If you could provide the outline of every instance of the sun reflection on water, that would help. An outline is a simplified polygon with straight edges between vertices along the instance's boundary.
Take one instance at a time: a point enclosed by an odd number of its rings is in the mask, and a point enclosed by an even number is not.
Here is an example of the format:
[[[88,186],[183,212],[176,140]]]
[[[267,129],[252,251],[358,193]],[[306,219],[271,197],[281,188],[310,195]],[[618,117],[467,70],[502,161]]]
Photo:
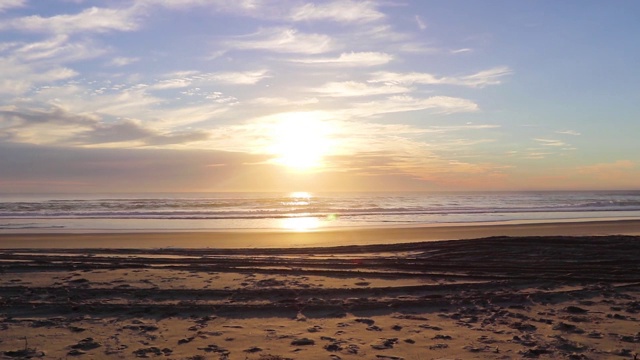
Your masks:
[[[314,197],[310,192],[302,191],[297,191],[288,194],[287,200],[281,204],[291,207],[291,217],[280,219],[279,224],[279,228],[287,230],[298,231],[302,232],[314,230],[326,226],[330,223],[335,221],[339,218],[337,214],[330,214],[326,215],[322,214],[315,214],[318,216],[309,216],[314,214],[311,209],[312,201]]]
[[[319,228],[321,224],[319,219],[315,217],[294,217],[282,219],[281,226],[284,229],[298,231],[308,231],[313,230]]]
[[[287,201],[283,202],[284,205],[295,206],[306,206],[311,204],[312,195],[308,192],[301,191],[297,192],[293,192],[291,193],[287,196]]]
[[[311,193],[304,191],[297,191],[289,194],[290,199],[291,198],[298,199],[311,199],[312,197]]]

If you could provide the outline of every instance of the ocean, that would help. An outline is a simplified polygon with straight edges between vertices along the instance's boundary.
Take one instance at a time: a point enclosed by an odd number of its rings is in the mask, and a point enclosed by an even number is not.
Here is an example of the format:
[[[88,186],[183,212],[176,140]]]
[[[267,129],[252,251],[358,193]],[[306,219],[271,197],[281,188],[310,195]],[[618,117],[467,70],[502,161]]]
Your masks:
[[[557,192],[495,192],[397,193],[203,193],[125,194],[8,194],[0,195],[0,233],[53,231],[146,230],[172,231],[193,230],[309,230],[342,227],[436,224],[449,225],[496,223],[538,222],[601,219],[640,219],[640,191]]]

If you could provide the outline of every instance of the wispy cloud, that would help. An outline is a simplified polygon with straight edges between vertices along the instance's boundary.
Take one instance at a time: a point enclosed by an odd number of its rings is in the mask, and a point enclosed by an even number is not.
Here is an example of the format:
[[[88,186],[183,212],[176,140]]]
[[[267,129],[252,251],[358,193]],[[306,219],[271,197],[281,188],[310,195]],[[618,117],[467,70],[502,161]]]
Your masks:
[[[21,63],[13,59],[4,59],[0,58],[0,68],[2,68],[2,72],[0,75],[0,94],[15,96],[21,95],[28,91],[34,86],[44,84],[50,84],[60,80],[64,80],[75,77],[78,73],[70,68],[59,66],[37,66]]]
[[[471,48],[459,48],[461,49],[450,50],[451,55],[452,54],[456,54],[469,53],[473,51]]]
[[[148,5],[155,5],[175,9],[181,9],[190,8],[196,6],[210,6],[214,7],[218,10],[235,10],[239,9],[246,10],[250,10],[259,8],[262,2],[261,0],[136,0],[139,2]]]
[[[381,52],[351,52],[349,53],[341,53],[338,57],[334,57],[295,59],[289,60],[293,62],[307,64],[314,64],[326,66],[326,65],[347,66],[376,66],[386,64],[394,59],[393,55]]]
[[[264,79],[271,77],[267,69],[258,69],[260,70],[231,72],[221,72],[203,73],[196,71],[189,71],[177,72],[165,75],[166,79],[163,79],[153,84],[149,85],[148,89],[153,90],[161,90],[185,88],[189,86],[200,86],[213,83],[218,84],[245,85],[253,85]]]
[[[431,132],[448,132],[455,131],[470,130],[491,129],[500,128],[500,125],[490,124],[466,124],[464,125],[460,125],[438,126],[433,126],[429,127]]]
[[[49,17],[43,17],[39,15],[33,15],[9,20],[0,24],[0,29],[15,29],[24,31],[60,34],[66,34],[94,32],[102,33],[113,31],[130,31],[138,29],[140,25],[138,18],[139,14],[135,7],[125,8],[108,8],[92,7],[75,14],[68,14],[56,15]]]
[[[554,154],[550,152],[533,151],[529,151],[531,152],[526,153],[524,157],[526,159],[538,160],[546,158],[548,156]]]
[[[250,71],[228,72],[221,72],[205,74],[201,75],[201,79],[209,80],[220,83],[227,84],[249,85],[253,85],[262,80],[270,77],[268,70],[264,69]]]
[[[363,116],[363,117],[380,114],[410,111],[428,110],[435,113],[448,114],[463,112],[474,112],[479,110],[478,105],[470,100],[459,98],[444,96],[437,96],[421,99],[408,96],[393,96],[388,99],[355,104],[353,108],[347,111],[349,113],[355,116]]]
[[[395,42],[406,41],[411,37],[407,33],[403,33],[395,31],[391,25],[387,24],[374,24],[376,25],[366,27],[356,32],[357,38],[366,41],[382,41]]]
[[[558,147],[567,146],[567,144],[559,140],[551,139],[537,138],[532,139],[537,142],[541,145],[545,146]]]
[[[140,58],[134,57],[115,57],[108,62],[108,65],[118,67],[126,66],[127,65],[140,61]]]
[[[477,73],[470,75],[455,77],[439,77],[433,74],[412,72],[408,73],[382,72],[373,73],[369,82],[375,83],[379,82],[401,84],[424,84],[447,85],[457,85],[477,88],[481,88],[490,85],[496,85],[502,82],[501,78],[510,74],[513,72],[507,67],[498,67],[487,70],[481,71]]]
[[[40,41],[23,44],[13,52],[13,56],[23,62],[36,62],[51,61],[59,63],[65,63],[94,58],[105,54],[106,50],[102,47],[95,45],[91,40],[85,39],[72,41],[67,35],[58,35],[53,37]]]
[[[105,91],[93,91],[84,84],[77,83],[43,88],[33,95],[33,101],[63,107],[68,112],[78,114],[95,114],[108,118],[139,119],[152,128],[158,130],[184,127],[213,119],[228,111],[235,105],[236,101],[225,101],[221,94],[217,95],[210,91],[200,90],[192,95],[202,101],[176,102],[171,99],[181,94],[172,92],[169,98],[149,91],[151,86],[144,84],[131,85],[124,87],[119,86],[110,88]],[[219,98],[206,99],[210,96]]]
[[[193,84],[193,79],[189,78],[175,78],[171,79],[162,80],[149,86],[149,90],[160,90],[177,89],[184,88],[189,86]]]
[[[319,103],[319,100],[315,97],[299,99],[299,100],[289,98],[281,97],[260,97],[254,99],[249,102],[253,104],[272,106],[300,106]]]
[[[284,53],[317,54],[323,53],[331,50],[334,46],[332,40],[329,36],[321,34],[312,34],[302,33],[295,29],[291,28],[275,27],[277,28],[264,28],[253,34],[238,37],[234,40],[228,41],[224,43],[231,48],[241,50],[263,50]]]
[[[424,21],[419,15],[416,15],[415,18],[416,23],[419,29],[421,30],[425,30],[427,27],[426,23]]]
[[[372,86],[366,83],[362,83],[353,81],[348,81],[344,82],[331,82],[315,89],[313,91],[326,96],[341,97],[350,97],[365,96],[389,94],[406,93],[410,91],[410,89],[402,86],[392,85]]]
[[[293,9],[290,16],[291,20],[296,21],[326,20],[349,23],[358,22],[369,22],[379,20],[386,16],[376,9],[375,2],[367,1],[338,0],[340,1],[333,1],[317,4],[309,3]]]
[[[581,135],[581,133],[574,130],[565,130],[561,131],[557,131],[554,133],[566,135],[579,136]]]
[[[0,2],[0,12],[3,12],[9,9],[13,8],[22,7],[26,5],[26,0],[4,0]]]
[[[505,66],[501,66],[503,67],[498,67],[487,70],[481,71],[475,74],[464,76],[460,78],[460,84],[471,87],[484,87],[488,85],[497,85],[502,83],[501,78],[508,75],[510,75],[514,72],[511,69]]]

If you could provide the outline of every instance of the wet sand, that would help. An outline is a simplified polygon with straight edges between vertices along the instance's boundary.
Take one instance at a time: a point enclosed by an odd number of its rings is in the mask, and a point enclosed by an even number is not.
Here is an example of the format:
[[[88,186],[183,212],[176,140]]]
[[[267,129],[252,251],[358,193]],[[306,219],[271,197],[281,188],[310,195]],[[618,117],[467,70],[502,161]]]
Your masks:
[[[129,242],[127,248],[63,248],[65,235],[61,234],[46,248],[0,249],[0,357],[61,359],[74,358],[126,359],[135,358],[194,359],[523,359],[590,359],[633,358],[640,350],[640,236],[530,236],[329,247],[265,248],[145,248]],[[156,234],[118,234],[121,241],[134,241],[139,235],[151,242]],[[96,234],[77,234],[89,237],[75,240],[98,242]],[[181,234],[185,237],[196,239],[206,234]],[[165,234],[167,241],[176,234]]]
[[[99,230],[68,232],[61,230],[56,232],[36,233],[32,231],[23,233],[0,233],[0,248],[155,248],[172,247],[195,248],[263,248],[306,247],[352,245],[386,244],[442,240],[472,239],[493,236],[581,236],[604,235],[640,235],[640,220],[572,221],[537,223],[509,223],[503,224],[489,223],[478,225],[444,225],[401,227],[396,226],[331,229],[303,231],[192,231],[170,232],[148,231],[128,232],[130,231],[106,232]]]

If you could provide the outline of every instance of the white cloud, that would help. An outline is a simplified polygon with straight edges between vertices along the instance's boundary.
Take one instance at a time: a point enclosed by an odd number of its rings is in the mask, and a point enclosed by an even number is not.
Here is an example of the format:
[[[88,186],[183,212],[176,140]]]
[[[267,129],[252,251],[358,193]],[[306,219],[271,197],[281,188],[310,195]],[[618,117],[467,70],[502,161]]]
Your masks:
[[[406,40],[410,37],[406,34],[397,32],[393,30],[392,26],[386,24],[382,24],[384,25],[379,25],[367,27],[362,31],[357,33],[358,37],[364,39],[382,41],[391,41],[389,42],[402,41]]]
[[[459,78],[460,85],[463,85],[471,87],[483,87],[489,85],[496,85],[501,83],[501,78],[508,75],[512,74],[512,70],[505,66],[501,66],[503,67],[498,67],[487,70],[481,71],[475,74]]]
[[[0,12],[4,12],[8,9],[19,7],[22,7],[26,5],[26,0],[3,0],[1,1],[0,2]]]
[[[351,81],[347,81],[345,82],[331,82],[313,90],[313,91],[327,96],[342,97],[368,96],[375,95],[390,94],[405,93],[410,91],[410,89],[405,87],[394,85],[372,86],[368,84]]]
[[[470,48],[459,48],[461,49],[450,50],[451,55],[452,54],[456,54],[467,53],[474,51]]]
[[[312,34],[300,33],[296,29],[277,27],[275,28],[264,28],[253,34],[242,36],[230,41],[226,42],[226,45],[232,48],[242,50],[263,50],[284,53],[319,54],[329,51],[333,48],[332,40],[329,36],[321,34]]]
[[[5,52],[5,51],[13,49],[21,45],[21,43],[15,42],[2,42],[4,43],[0,43],[0,52]]]
[[[84,116],[97,114],[114,118],[121,118],[138,119],[154,126],[150,129],[156,131],[163,131],[167,129],[184,126],[210,120],[234,107],[235,101],[226,101],[220,96],[203,91],[199,94],[202,101],[190,103],[176,102],[149,92],[155,88],[144,84],[139,84],[131,86],[118,87],[105,92],[94,91],[85,84],[77,83],[60,86],[50,86],[42,89],[31,96],[34,102],[46,104],[64,109],[68,112]],[[205,96],[216,97],[207,100]]]
[[[471,75],[456,77],[438,77],[432,74],[426,73],[419,73],[415,72],[407,73],[381,72],[374,73],[372,79],[368,82],[377,83],[381,82],[395,84],[421,84],[456,85],[481,88],[490,85],[496,85],[501,83],[501,77],[511,74],[513,72],[507,67],[497,67],[492,69],[481,71]]]
[[[203,73],[195,71],[184,71],[166,75],[167,78],[149,86],[150,90],[161,90],[182,88],[187,87],[192,85],[196,86],[213,83],[220,84],[245,85],[252,85],[266,78],[271,77],[266,69],[235,72],[225,72]]]
[[[435,96],[423,99],[417,99],[410,96],[393,96],[385,100],[381,100],[358,104],[347,112],[355,116],[362,116],[364,117],[379,114],[410,111],[429,110],[436,113],[447,114],[462,112],[473,112],[478,111],[478,105],[470,100],[459,98],[444,96]]]
[[[374,3],[369,1],[360,1],[340,0],[317,4],[309,3],[297,8],[293,9],[291,13],[291,20],[296,21],[327,20],[350,23],[355,22],[369,22],[378,20],[384,18],[384,14],[377,10]]]
[[[421,30],[425,30],[427,27],[426,23],[422,20],[420,16],[416,15],[415,18],[415,20],[419,29]]]
[[[117,8],[106,8],[92,7],[75,14],[69,14],[57,15],[49,17],[43,17],[39,15],[33,15],[14,19],[0,23],[0,29],[5,29],[10,28],[33,32],[39,32],[61,34],[83,33],[90,32],[129,31],[135,30],[139,27],[138,14],[135,7],[125,8],[121,9]]]
[[[455,125],[447,126],[433,126],[429,127],[431,132],[438,132],[442,133],[454,131],[472,130],[487,129],[500,128],[500,125],[488,124],[468,124],[464,125],[453,126]]]
[[[151,90],[160,90],[175,89],[189,87],[192,83],[192,79],[188,78],[176,78],[170,79],[160,81],[148,87]]]
[[[535,160],[540,159],[544,159],[546,156],[551,155],[553,154],[549,152],[544,152],[534,151],[528,153],[523,157],[526,159],[533,159]]]
[[[14,51],[14,56],[25,62],[48,61],[54,61],[58,63],[66,62],[70,62],[97,57],[103,55],[107,50],[103,47],[99,47],[88,40],[75,41],[71,41],[67,35],[59,35],[42,41],[24,44],[19,48]]]
[[[263,79],[271,77],[265,69],[252,71],[234,72],[223,72],[204,74],[203,78],[211,80],[215,82],[226,84],[251,85],[255,84]]]
[[[260,97],[249,101],[253,104],[263,105],[270,106],[300,106],[319,103],[318,99],[314,97],[310,98],[306,98],[298,100],[293,100],[289,98],[281,97]]]
[[[238,11],[250,11],[259,9],[262,1],[258,0],[136,0],[140,3],[147,5],[160,6],[172,9],[186,9],[198,6],[210,6],[215,7],[216,10],[229,12]]]
[[[373,78],[368,81],[374,83],[384,83],[407,84],[412,84],[416,83],[421,84],[440,84],[444,83],[444,78],[439,78],[434,75],[426,73],[419,73],[415,72],[407,73],[381,72],[377,72],[372,74]]]
[[[398,50],[402,52],[409,53],[438,53],[442,51],[438,48],[428,47],[421,43],[411,42],[407,42],[399,45]]]
[[[149,95],[146,85],[140,85],[121,89],[116,92],[108,93],[97,93],[82,84],[67,84],[63,86],[52,86],[42,89],[38,93],[33,95],[34,100],[54,106],[62,108],[71,113],[84,115],[97,113],[116,117],[129,118],[152,119],[157,118],[158,112],[153,110],[153,106],[157,106],[163,103],[163,99]]]
[[[565,130],[563,131],[557,131],[554,133],[560,134],[567,135],[578,136],[582,134],[574,130]]]
[[[114,66],[119,67],[128,65],[136,62],[140,60],[139,58],[127,57],[116,57],[107,63],[111,66]]]
[[[26,92],[36,85],[53,83],[54,82],[71,78],[77,75],[74,70],[60,66],[52,66],[40,67],[29,64],[22,63],[13,59],[4,59],[0,58],[0,67],[2,71],[0,74],[0,94],[17,96]]]
[[[393,55],[381,52],[351,52],[349,53],[342,53],[338,58],[318,58],[296,59],[290,60],[293,62],[308,64],[333,65],[342,66],[376,66],[385,64],[393,60]]]
[[[556,147],[567,146],[567,144],[559,140],[551,139],[537,138],[532,139],[544,146],[549,146]]]

